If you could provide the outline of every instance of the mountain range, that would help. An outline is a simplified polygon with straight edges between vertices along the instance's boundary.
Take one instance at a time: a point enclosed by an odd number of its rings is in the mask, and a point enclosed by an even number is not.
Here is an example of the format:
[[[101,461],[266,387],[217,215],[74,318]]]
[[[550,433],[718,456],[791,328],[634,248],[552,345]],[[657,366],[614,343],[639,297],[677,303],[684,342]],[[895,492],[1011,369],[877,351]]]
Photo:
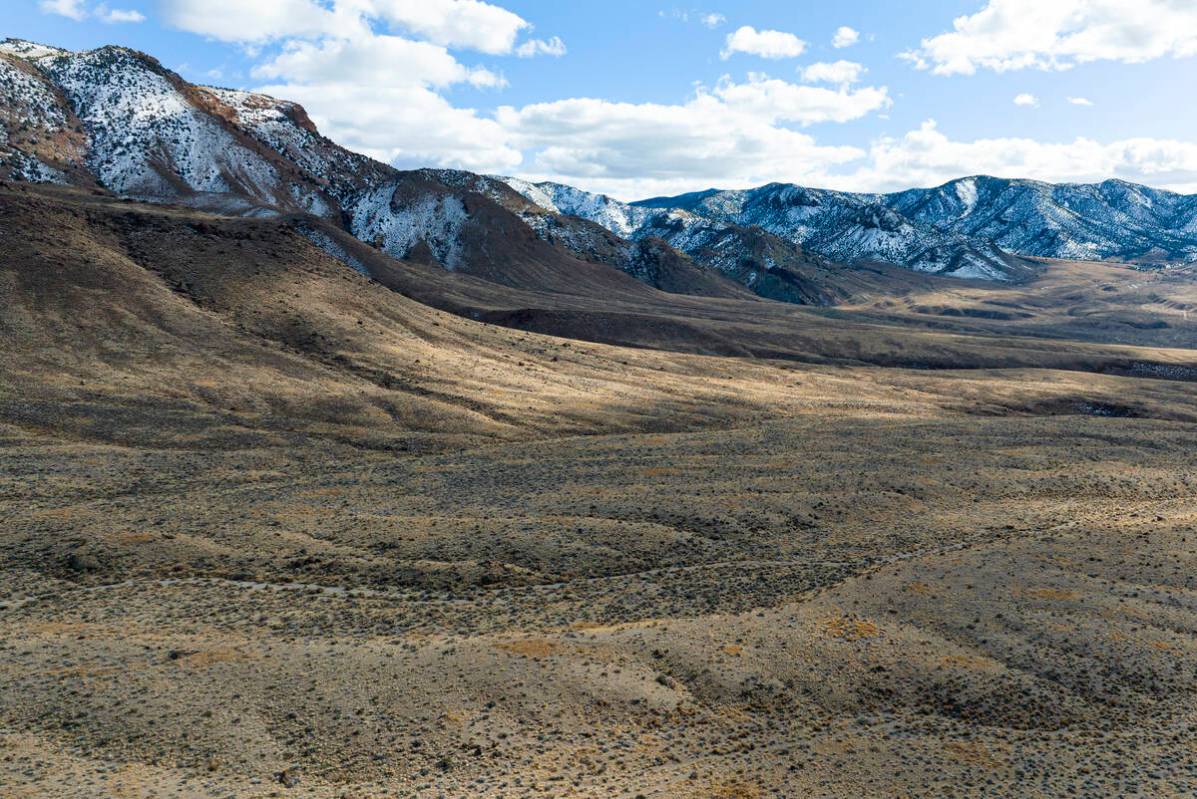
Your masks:
[[[626,203],[559,184],[506,179],[508,183],[542,206],[591,219],[626,237],[659,236],[688,254],[702,251],[729,225],[755,227],[830,258],[847,262],[881,261],[958,277],[1004,280],[1020,277],[1026,268],[1017,257],[1185,264],[1197,260],[1197,196],[1178,194],[1113,179],[1097,184],[1054,184],[974,175],[936,187],[885,194],[848,193],[776,183],[749,190],[729,191],[714,190]]]
[[[520,289],[638,293],[644,285],[667,292],[729,298],[761,297],[802,304],[827,305],[845,301],[870,283],[869,272],[897,267],[930,274],[995,281],[1020,281],[1042,268],[1033,259],[1119,260],[1155,266],[1197,261],[1197,198],[1113,180],[1094,185],[1053,184],[979,176],[892,194],[856,194],[777,183],[750,190],[715,190],[628,203],[563,185],[445,170],[402,171],[341,147],[321,134],[300,105],[260,94],[190,84],[148,55],[115,46],[77,53],[11,38],[0,44],[0,178],[74,185],[143,201],[178,204],[231,216],[301,215],[338,227],[394,258],[441,267]]]

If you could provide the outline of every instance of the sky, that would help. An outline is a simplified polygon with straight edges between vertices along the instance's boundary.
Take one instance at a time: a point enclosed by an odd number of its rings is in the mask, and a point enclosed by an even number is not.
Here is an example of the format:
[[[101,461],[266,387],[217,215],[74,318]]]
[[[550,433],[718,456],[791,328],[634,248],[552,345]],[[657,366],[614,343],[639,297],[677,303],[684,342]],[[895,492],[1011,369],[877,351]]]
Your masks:
[[[115,43],[145,51],[192,82],[261,91],[303,104],[322,132],[343,145],[401,167],[440,166],[565,183],[627,200],[713,188],[745,188],[775,181],[856,191],[887,191],[935,185],[970,174],[1085,182],[1119,178],[1197,194],[1197,0],[711,0],[697,5],[635,0],[3,0],[6,12],[0,34],[78,50]]]

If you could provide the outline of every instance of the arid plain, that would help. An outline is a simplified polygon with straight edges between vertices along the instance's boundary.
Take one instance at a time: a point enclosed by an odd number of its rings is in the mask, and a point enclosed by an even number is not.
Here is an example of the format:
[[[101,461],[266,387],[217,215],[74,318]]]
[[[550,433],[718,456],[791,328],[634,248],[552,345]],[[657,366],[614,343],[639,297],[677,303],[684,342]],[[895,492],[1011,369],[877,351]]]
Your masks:
[[[1197,318],[1192,270],[1141,271],[1110,264],[1045,263],[1038,278],[1012,287],[925,277],[896,292],[878,280],[835,309],[687,297],[537,295],[415,265],[373,265],[369,277],[347,269],[286,222],[231,219],[72,191],[5,186],[0,204],[0,563],[0,783],[5,797],[346,797],[1191,796],[1197,789]]]

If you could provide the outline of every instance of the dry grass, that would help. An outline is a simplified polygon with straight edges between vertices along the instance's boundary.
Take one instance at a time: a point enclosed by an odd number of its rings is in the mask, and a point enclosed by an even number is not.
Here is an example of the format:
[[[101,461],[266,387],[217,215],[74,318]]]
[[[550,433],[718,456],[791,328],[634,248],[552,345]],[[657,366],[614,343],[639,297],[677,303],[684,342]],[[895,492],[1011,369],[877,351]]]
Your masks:
[[[882,634],[879,626],[871,620],[845,617],[837,617],[824,621],[823,626],[826,633],[830,637],[852,642],[877,638]]]
[[[224,219],[6,188],[0,226],[20,232],[0,268],[0,563],[0,785],[14,797],[209,796],[819,796],[1192,795],[1197,639],[1192,382],[1152,378],[1197,363],[1182,309],[1194,291],[1181,277],[1061,263],[1030,287],[917,282],[908,292],[830,311],[717,301],[538,296],[393,264],[373,282],[346,271],[277,222]],[[590,340],[573,340],[483,324],[424,306],[390,289],[429,293],[442,306]],[[1005,320],[983,315],[1010,306],[1029,315]]]

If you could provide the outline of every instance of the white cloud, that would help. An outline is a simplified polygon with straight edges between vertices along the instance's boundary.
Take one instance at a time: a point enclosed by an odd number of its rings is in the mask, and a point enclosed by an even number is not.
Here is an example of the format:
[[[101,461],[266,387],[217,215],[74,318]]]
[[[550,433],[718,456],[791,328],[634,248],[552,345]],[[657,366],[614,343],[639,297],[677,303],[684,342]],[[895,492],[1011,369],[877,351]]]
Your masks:
[[[917,67],[942,75],[974,74],[979,67],[1000,72],[1028,68],[1064,70],[1080,63],[1102,60],[1137,63],[1168,56],[1183,57],[1197,55],[1197,4],[1188,0],[989,0],[980,12],[954,20],[952,31],[922,40],[920,47],[902,55]]]
[[[293,40],[286,44],[283,51],[272,60],[254,68],[253,75],[261,79],[284,79],[290,82],[307,85],[343,84],[352,86],[375,87],[427,86],[442,87],[464,82],[479,86],[500,86],[503,79],[488,70],[481,68],[467,68],[458,62],[441,46],[390,35],[372,35],[355,39],[326,39],[316,42]]]
[[[773,30],[757,30],[750,26],[744,26],[727,36],[725,47],[721,53],[721,58],[726,60],[736,53],[743,53],[769,59],[793,58],[799,56],[805,50],[806,44],[794,34]]]
[[[1039,99],[1035,95],[1028,93],[1020,93],[1014,97],[1013,102],[1016,106],[1025,107],[1038,107],[1040,103]]]
[[[359,15],[327,9],[310,0],[256,0],[252,3],[241,0],[161,0],[162,16],[168,24],[179,29],[224,41],[241,42],[257,42],[294,36],[332,36],[364,32]]]
[[[39,9],[44,13],[54,14],[72,19],[76,21],[81,21],[87,16],[87,12],[82,3],[82,0],[40,0],[39,5]]]
[[[1068,102],[1073,105],[1090,107],[1095,104],[1089,99],[1084,97],[1068,97]]]
[[[39,7],[42,12],[62,16],[77,21],[82,21],[89,18],[94,18],[108,24],[129,23],[139,23],[145,21],[145,17],[140,11],[121,9],[111,9],[105,4],[101,4],[92,9],[86,7],[83,0],[40,0]]]
[[[1085,137],[1062,143],[1043,142],[1024,138],[981,139],[968,142],[953,141],[941,132],[932,119],[899,139],[884,138],[871,145],[866,162],[853,172],[832,179],[837,188],[874,191],[936,185],[964,175],[979,174],[1037,179],[1056,182],[1095,182],[1114,177],[1184,191],[1197,190],[1197,143],[1140,138],[1117,141],[1103,144]]]
[[[106,6],[102,5],[96,9],[96,16],[102,21],[109,24],[134,23],[139,23],[145,21],[146,17],[140,12],[135,10],[117,9],[111,9]]]
[[[832,42],[833,47],[839,49],[849,47],[855,44],[859,41],[860,36],[859,32],[852,28],[847,26],[842,26],[838,28],[833,37]]]
[[[243,6],[243,34],[235,34],[236,25],[219,33],[209,29],[210,34],[253,42],[283,37],[281,48],[251,71],[255,78],[267,84],[257,90],[302,103],[323,133],[349,148],[401,166],[443,166],[485,171],[506,170],[520,163],[521,154],[508,144],[508,136],[494,120],[481,116],[474,109],[456,107],[440,92],[458,84],[490,89],[507,85],[503,76],[487,68],[461,64],[441,41],[471,42],[478,48],[509,47],[506,34],[487,40],[481,35],[473,39],[450,28],[436,30],[436,42],[373,30],[382,17],[361,17],[361,13],[382,14],[374,0],[339,0],[331,9],[318,9],[316,16],[280,20],[263,5]],[[394,20],[404,9],[393,3],[385,12]],[[312,24],[331,26],[326,35],[308,30]],[[486,15],[485,4],[472,4],[466,11]],[[418,26],[431,26],[431,18],[419,21]],[[557,46],[551,41],[544,44],[551,50]]]
[[[562,39],[556,36],[546,40],[535,39],[524,42],[515,49],[515,54],[521,58],[529,58],[538,55],[546,55],[554,57],[564,56],[567,52],[566,45]]]
[[[531,25],[516,14],[498,6],[478,0],[334,0],[330,3],[300,0],[161,0],[164,17],[174,27],[225,41],[258,42],[295,37],[361,37],[370,33],[372,21],[399,27],[420,38],[444,47],[471,49],[490,54],[510,54],[514,49],[518,34]]]
[[[499,110],[497,120],[519,148],[531,151],[531,158],[519,170],[533,177],[549,177],[627,198],[694,188],[700,183],[749,185],[774,180],[806,180],[835,164],[851,162],[864,154],[853,147],[820,147],[811,136],[757,120],[753,115],[733,110],[709,93],[683,105],[614,103],[596,99],[574,99]]]
[[[434,43],[450,47],[468,48],[491,54],[504,54],[512,52],[518,34],[530,25],[518,15],[501,7],[477,0],[338,0],[337,6],[359,5],[365,13],[402,26],[411,32]]]
[[[835,62],[818,62],[801,69],[800,73],[804,81],[811,82],[820,82],[843,85],[859,82],[867,69],[861,64],[844,60],[839,60]]]
[[[893,191],[919,186],[935,186],[966,175],[979,174],[1060,182],[1096,182],[1113,177],[1184,192],[1197,192],[1197,143],[1141,138],[1102,143],[1082,137],[1068,142],[1045,142],[1024,138],[1002,138],[955,141],[940,131],[932,119],[899,138],[883,137],[866,148],[824,146],[808,135],[767,124],[718,103],[715,94],[704,94],[681,106],[615,104],[597,100],[571,100],[504,110],[497,119],[519,147],[539,150],[535,158],[522,164],[518,172],[527,178],[556,180],[628,200],[711,188],[745,188],[775,181],[856,191]]]
[[[521,164],[522,154],[509,144],[509,135],[494,120],[485,118],[472,109],[456,107],[436,92],[420,86],[385,87],[347,83],[327,83],[316,85],[266,85],[260,91],[302,103],[321,131],[342,145],[380,160],[406,168],[430,166],[462,168],[482,172],[510,172]]]
[[[866,87],[855,90],[844,88],[837,90],[799,85],[760,75],[751,75],[747,83],[737,83],[724,79],[711,92],[731,110],[750,115],[761,121],[769,123],[785,122],[806,125],[829,122],[842,123],[863,117],[870,113],[893,105],[886,88]]]
[[[530,156],[519,171],[528,177],[554,179],[627,198],[719,185],[746,186],[777,180],[822,183],[831,167],[861,159],[866,152],[854,147],[820,145],[814,138],[786,125],[850,120],[890,105],[885,88],[834,91],[757,76],[745,84],[725,80],[713,88],[700,89],[687,103],[673,105],[618,103],[588,97],[499,109],[496,119],[515,146]]]
[[[727,17],[720,13],[711,12],[700,15],[699,22],[705,27],[712,29],[718,28],[727,21]]]

